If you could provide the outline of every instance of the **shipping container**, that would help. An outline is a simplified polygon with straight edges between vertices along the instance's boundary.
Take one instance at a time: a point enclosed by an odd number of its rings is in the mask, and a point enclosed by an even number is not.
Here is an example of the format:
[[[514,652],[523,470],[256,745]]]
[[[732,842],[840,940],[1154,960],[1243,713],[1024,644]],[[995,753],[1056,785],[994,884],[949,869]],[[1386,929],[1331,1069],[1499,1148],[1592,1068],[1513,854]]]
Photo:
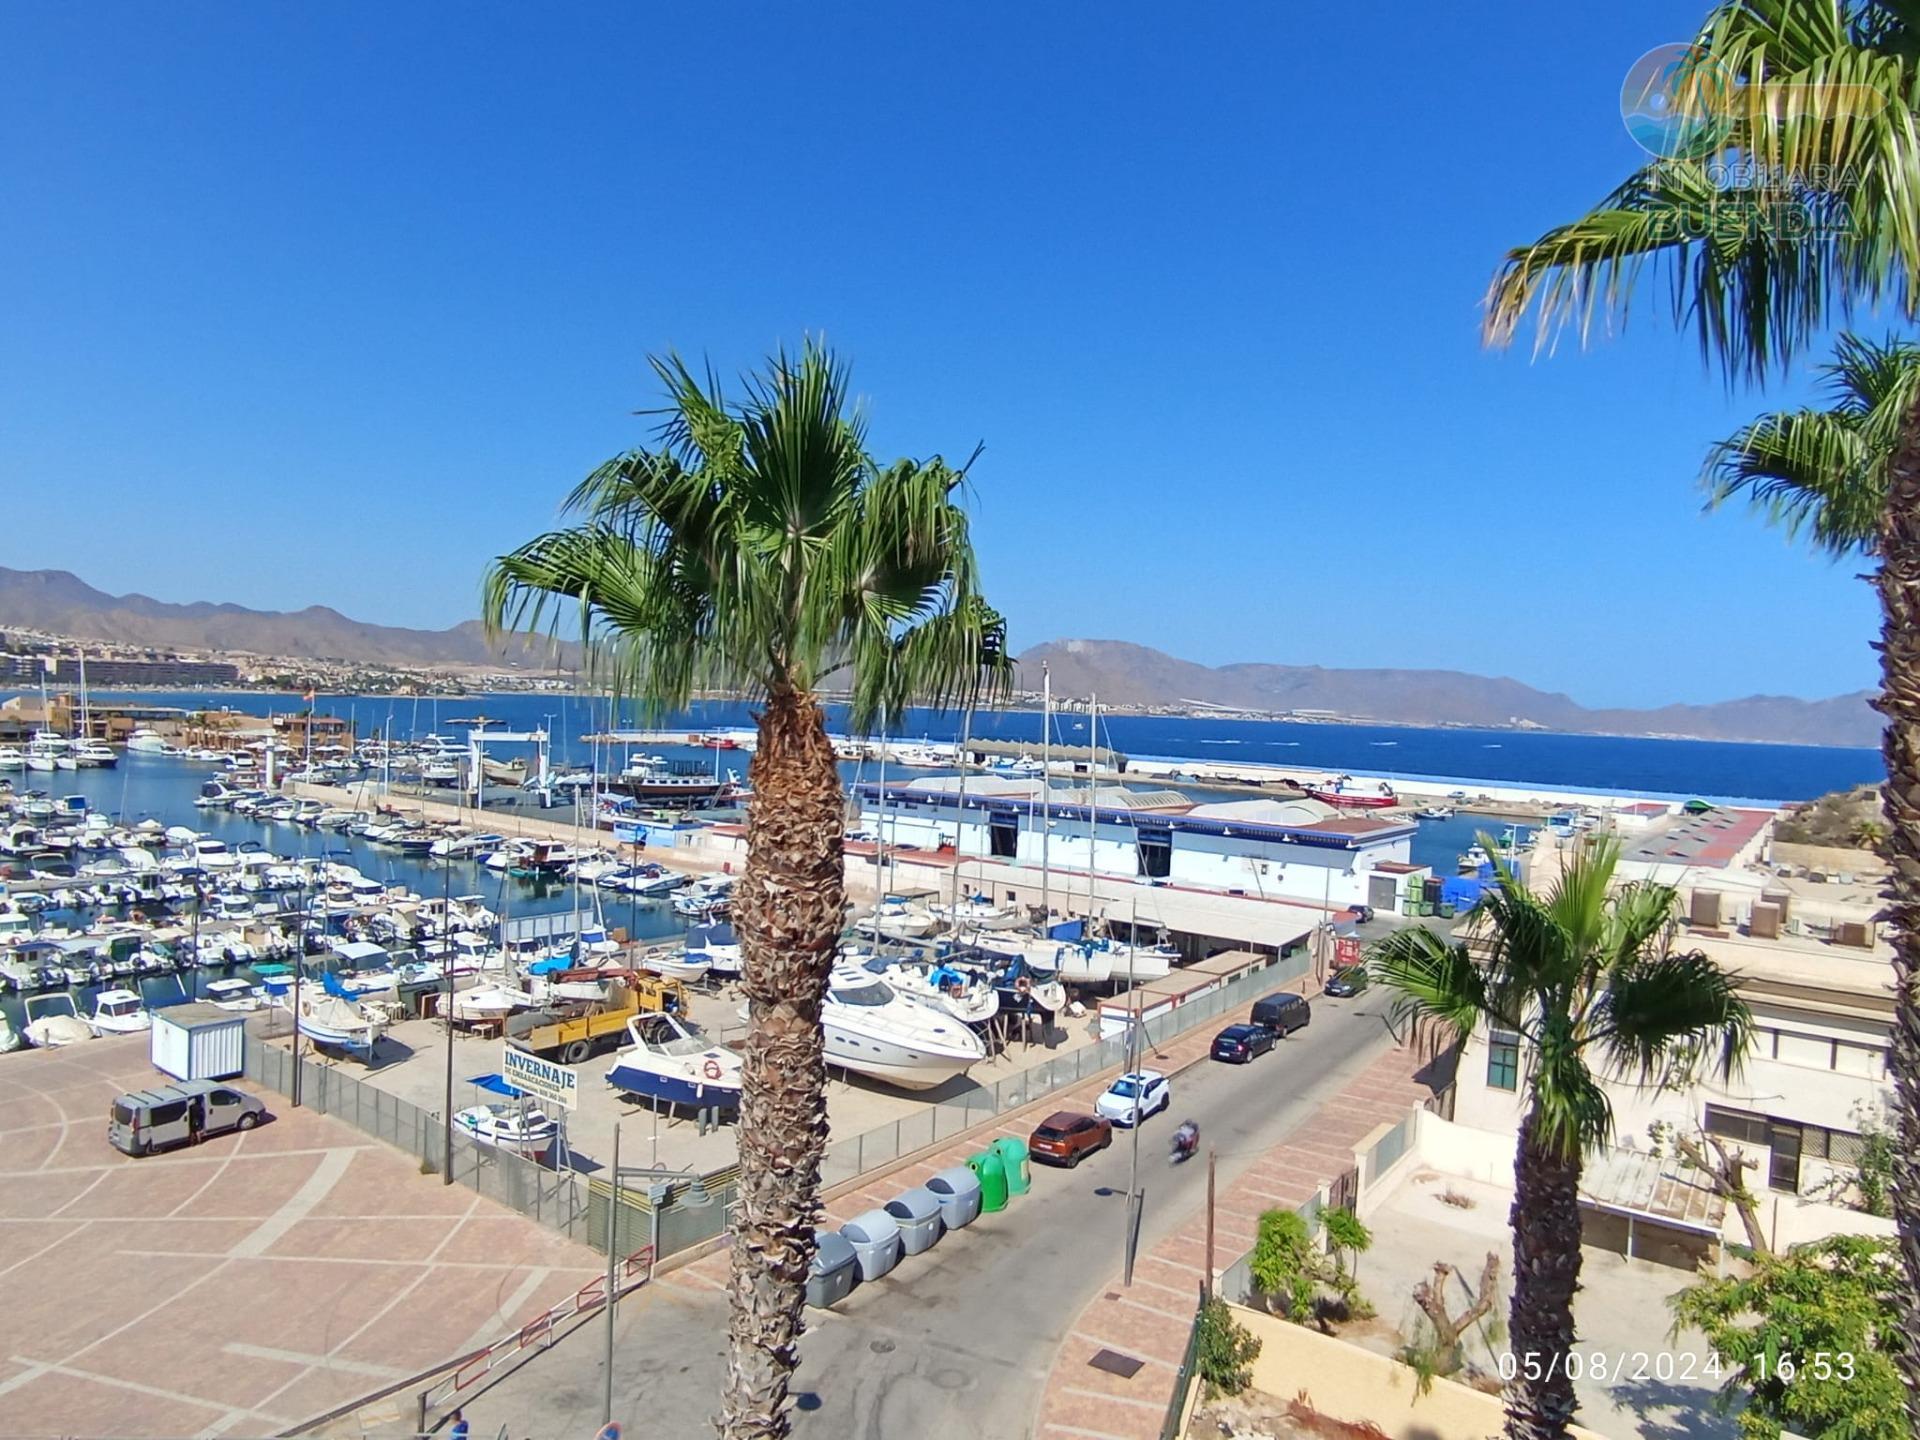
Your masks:
[[[154,1012],[151,1034],[151,1059],[156,1068],[178,1080],[217,1080],[241,1075],[244,1067],[245,1016],[210,1003],[200,1002],[163,1008]]]

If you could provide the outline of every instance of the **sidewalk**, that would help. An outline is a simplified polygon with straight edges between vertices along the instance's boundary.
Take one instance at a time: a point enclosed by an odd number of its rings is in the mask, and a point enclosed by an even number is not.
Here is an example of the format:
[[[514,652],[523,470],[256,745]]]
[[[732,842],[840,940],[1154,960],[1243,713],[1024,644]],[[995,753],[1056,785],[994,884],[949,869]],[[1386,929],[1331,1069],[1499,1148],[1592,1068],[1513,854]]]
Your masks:
[[[1124,1290],[1117,1275],[1111,1287],[1084,1309],[1055,1356],[1033,1433],[1041,1440],[1158,1440],[1185,1354],[1206,1263],[1206,1217],[1198,1212],[1179,1230],[1136,1259],[1133,1287]],[[1354,1148],[1379,1124],[1396,1122],[1431,1092],[1414,1077],[1427,1061],[1410,1050],[1396,1047],[1374,1062],[1363,1074],[1216,1197],[1214,1265],[1222,1269],[1253,1246],[1260,1213],[1273,1208],[1296,1208],[1322,1186],[1354,1167]],[[1092,1357],[1103,1348],[1146,1362],[1130,1379],[1092,1367]]]

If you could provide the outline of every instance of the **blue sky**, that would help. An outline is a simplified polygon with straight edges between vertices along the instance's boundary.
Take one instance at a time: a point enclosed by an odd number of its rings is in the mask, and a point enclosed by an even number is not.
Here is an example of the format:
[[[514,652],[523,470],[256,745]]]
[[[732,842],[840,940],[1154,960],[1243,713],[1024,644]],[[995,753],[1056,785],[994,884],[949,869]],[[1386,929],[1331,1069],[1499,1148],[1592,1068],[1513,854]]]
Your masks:
[[[1452,667],[1513,677],[1599,705],[1839,692],[1873,683],[1874,603],[1852,566],[1812,558],[1740,511],[1703,516],[1694,479],[1705,444],[1759,409],[1804,395],[1805,379],[1730,396],[1647,296],[1626,338],[1540,363],[1479,348],[1479,301],[1499,254],[1599,197],[1640,156],[1617,116],[1622,74],[1650,46],[1684,38],[1699,12],[1643,1],[1542,11],[1524,0],[1435,8],[778,4],[604,6],[13,6],[0,11],[0,315],[0,564],[71,569],[104,589],[286,609],[325,602],[359,618],[435,627],[472,617],[483,561],[546,525],[562,493],[599,459],[646,439],[647,353],[672,346],[733,372],[813,331],[852,357],[881,453],[962,456],[979,440],[977,540],[1018,646],[1067,635],[1132,639],[1199,660]]]

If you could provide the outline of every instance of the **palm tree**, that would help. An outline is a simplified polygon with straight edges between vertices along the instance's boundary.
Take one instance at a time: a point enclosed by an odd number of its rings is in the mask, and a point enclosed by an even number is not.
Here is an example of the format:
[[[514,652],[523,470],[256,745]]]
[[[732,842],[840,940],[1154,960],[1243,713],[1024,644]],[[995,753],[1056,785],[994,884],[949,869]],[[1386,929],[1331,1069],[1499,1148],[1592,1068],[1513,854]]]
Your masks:
[[[846,370],[811,341],[797,358],[781,353],[730,402],[711,373],[700,382],[676,357],[651,362],[668,393],[655,448],[630,451],[595,470],[566,501],[576,523],[540,536],[493,563],[484,582],[484,617],[490,628],[559,628],[573,611],[594,675],[656,716],[682,708],[700,687],[719,687],[759,699],[746,863],[735,903],[749,1009],[739,1127],[739,1200],[731,1247],[729,1368],[719,1430],[725,1438],[785,1436],[827,1129],[821,1004],[844,920],[842,788],[819,694],[829,683],[848,694],[848,723],[859,732],[899,714],[911,698],[941,707],[991,701],[1004,693],[1011,673],[1002,619],[982,599],[961,494],[965,473],[937,459],[877,466],[864,449],[864,422],[849,406]]]
[[[1526,1109],[1518,1137],[1511,1214],[1515,1281],[1508,1328],[1519,1371],[1506,1392],[1507,1434],[1520,1440],[1565,1436],[1577,1404],[1566,1362],[1576,1340],[1572,1304],[1581,1264],[1578,1194],[1583,1157],[1612,1134],[1611,1105],[1592,1068],[1644,1084],[1684,1081],[1710,1060],[1720,1075],[1732,1074],[1747,1052],[1752,1021],[1729,976],[1704,954],[1670,949],[1677,895],[1670,887],[1645,883],[1612,886],[1619,850],[1612,841],[1584,842],[1545,897],[1534,894],[1503,861],[1477,912],[1473,942],[1455,941],[1419,926],[1397,932],[1374,946],[1370,968],[1394,995],[1391,1024],[1436,1024],[1463,1043],[1484,1025],[1516,1033],[1524,1049]]]
[[[1920,10],[1909,0],[1725,0],[1710,12],[1696,39],[1690,71],[1707,67],[1716,80],[1693,91],[1708,98],[1714,123],[1695,128],[1692,147],[1644,165],[1590,212],[1510,251],[1489,291],[1485,335],[1490,344],[1508,344],[1530,310],[1537,317],[1536,349],[1547,349],[1568,323],[1586,340],[1598,324],[1623,321],[1639,280],[1665,280],[1675,324],[1693,331],[1705,358],[1732,380],[1763,381],[1860,306],[1889,302],[1911,321],[1920,307]],[[1910,397],[1898,418],[1870,545],[1882,610],[1881,638],[1885,838],[1896,1007],[1890,1054],[1898,1144],[1893,1196],[1906,1284],[1907,1329],[1920,1334],[1920,397]],[[1901,1351],[1911,1426],[1920,1434],[1920,1345]],[[1829,523],[1843,536],[1858,518],[1855,495]]]

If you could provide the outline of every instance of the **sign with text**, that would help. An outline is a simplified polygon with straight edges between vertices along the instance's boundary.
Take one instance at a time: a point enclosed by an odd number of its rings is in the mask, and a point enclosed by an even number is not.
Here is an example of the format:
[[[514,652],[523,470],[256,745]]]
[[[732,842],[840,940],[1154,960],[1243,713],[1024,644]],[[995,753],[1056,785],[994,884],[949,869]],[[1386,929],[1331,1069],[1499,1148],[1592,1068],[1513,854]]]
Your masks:
[[[503,1050],[501,1075],[506,1082],[551,1104],[570,1110],[577,1108],[578,1075],[567,1067],[506,1045]]]

